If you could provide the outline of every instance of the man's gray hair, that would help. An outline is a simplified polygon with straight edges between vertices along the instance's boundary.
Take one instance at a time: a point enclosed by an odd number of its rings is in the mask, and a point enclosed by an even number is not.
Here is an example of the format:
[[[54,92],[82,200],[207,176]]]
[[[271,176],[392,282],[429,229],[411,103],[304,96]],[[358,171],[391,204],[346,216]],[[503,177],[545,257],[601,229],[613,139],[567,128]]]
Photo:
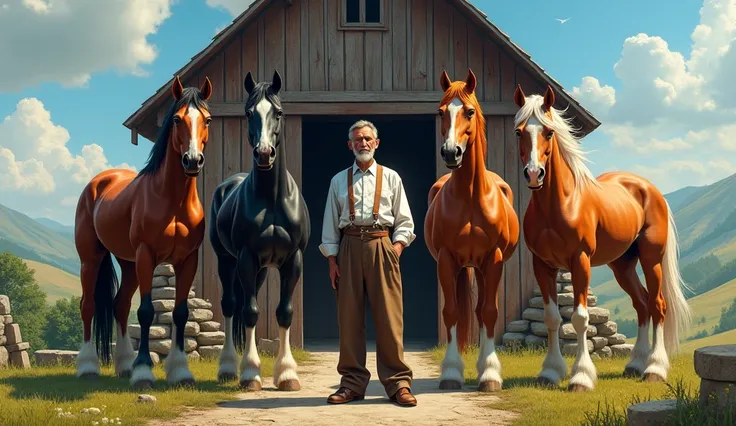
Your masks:
[[[349,132],[348,140],[352,140],[354,130],[360,128],[368,126],[372,130],[374,139],[378,139],[378,134],[376,126],[371,122],[367,120],[359,120],[350,127]]]

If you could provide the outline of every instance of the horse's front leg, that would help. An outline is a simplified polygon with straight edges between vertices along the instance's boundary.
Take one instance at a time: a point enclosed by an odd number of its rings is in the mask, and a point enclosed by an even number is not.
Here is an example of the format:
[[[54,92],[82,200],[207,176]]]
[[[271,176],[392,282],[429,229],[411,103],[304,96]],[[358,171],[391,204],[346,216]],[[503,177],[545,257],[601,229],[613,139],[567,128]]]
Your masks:
[[[236,290],[235,286],[241,286],[237,276],[236,266],[237,262],[235,258],[228,253],[217,251],[218,273],[222,287],[222,292],[221,305],[224,319],[225,341],[222,352],[219,357],[217,378],[220,383],[238,379],[238,355],[236,351],[233,334],[233,319],[236,312],[242,312],[244,301],[236,299]]]
[[[498,289],[503,273],[503,253],[497,248],[488,258],[482,266],[483,290],[483,300],[479,300],[478,305],[482,304],[482,323],[483,327],[479,355],[477,362],[478,386],[479,391],[486,392],[501,390],[503,381],[501,377],[501,364],[495,349],[495,336],[494,331],[498,316]]]
[[[464,364],[459,349],[457,338],[457,325],[459,317],[459,308],[456,295],[456,282],[460,269],[450,251],[445,248],[441,248],[438,253],[437,264],[438,277],[444,298],[444,306],[442,312],[444,322],[447,329],[447,337],[448,341],[445,356],[441,364],[440,389],[461,389],[464,383]]]
[[[235,330],[237,341],[241,342],[245,337],[245,350],[240,365],[240,387],[247,390],[262,390],[262,380],[260,376],[260,359],[257,351],[255,329],[259,315],[259,311],[257,303],[257,294],[266,279],[268,271],[266,267],[261,268],[256,259],[247,248],[242,248],[238,256],[237,265],[238,277],[242,286],[245,306],[243,310],[235,313],[233,326]]]
[[[559,311],[556,284],[556,280],[558,269],[549,267],[541,258],[532,253],[533,261],[533,269],[535,277],[543,297],[544,313],[544,319],[548,334],[548,343],[547,354],[543,362],[542,370],[537,377],[537,383],[544,386],[558,386],[560,381],[567,376],[567,365],[561,353],[559,337],[559,330],[562,323],[562,318]]]
[[[149,334],[155,313],[151,297],[153,273],[155,267],[154,260],[154,254],[148,245],[140,245],[136,252],[136,273],[140,287],[140,298],[141,302],[137,312],[138,319],[141,329],[141,333],[139,345],[138,354],[132,365],[133,369],[130,380],[130,385],[135,388],[151,388],[155,382],[155,378],[152,372],[153,362],[150,355],[149,340]]]
[[[276,310],[276,315],[279,326],[279,333],[280,339],[278,352],[273,369],[273,383],[279,390],[288,391],[296,391],[300,389],[300,384],[297,372],[297,365],[292,355],[289,339],[289,333],[293,315],[292,296],[294,290],[301,277],[303,266],[302,250],[298,249],[285,260],[280,269],[280,300]]]
[[[569,383],[568,389],[572,391],[579,391],[592,390],[597,377],[597,372],[588,351],[587,340],[587,330],[589,322],[589,315],[587,307],[587,295],[591,274],[590,259],[586,253],[579,253],[571,262],[571,270],[574,295],[574,309],[571,321],[577,336],[577,355],[571,371],[572,376]]]
[[[187,302],[188,297],[194,277],[197,271],[198,261],[198,250],[195,250],[189,254],[185,260],[175,265],[176,285],[175,305],[173,313],[172,342],[172,347],[165,361],[165,369],[168,382],[173,385],[192,385],[195,381],[188,367],[188,360],[185,353],[184,344],[184,333],[189,314]]]

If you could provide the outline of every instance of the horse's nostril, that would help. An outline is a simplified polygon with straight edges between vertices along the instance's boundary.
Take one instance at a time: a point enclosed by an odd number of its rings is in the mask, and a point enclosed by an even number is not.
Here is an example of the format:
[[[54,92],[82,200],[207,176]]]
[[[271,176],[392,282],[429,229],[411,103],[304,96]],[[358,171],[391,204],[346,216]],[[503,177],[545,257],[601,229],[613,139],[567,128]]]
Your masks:
[[[456,147],[456,151],[455,154],[456,158],[460,158],[462,154],[462,150],[460,146]]]

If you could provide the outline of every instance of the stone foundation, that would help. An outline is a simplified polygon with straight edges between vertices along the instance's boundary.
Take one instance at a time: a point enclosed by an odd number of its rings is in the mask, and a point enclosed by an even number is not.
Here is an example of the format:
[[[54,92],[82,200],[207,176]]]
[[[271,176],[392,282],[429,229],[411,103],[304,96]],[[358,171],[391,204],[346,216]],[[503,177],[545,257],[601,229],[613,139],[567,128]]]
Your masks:
[[[698,348],[694,353],[694,369],[701,379],[700,392],[700,404],[707,406],[713,405],[721,410],[730,407],[736,415],[736,344],[732,345],[721,345]]]
[[[626,336],[618,332],[616,323],[610,320],[610,312],[606,308],[597,307],[597,298],[589,289],[588,300],[589,326],[587,332],[587,347],[592,359],[598,359],[604,357],[629,357],[634,345],[626,343]],[[506,328],[506,332],[503,336],[503,344],[507,347],[546,347],[548,334],[544,319],[544,307],[540,289],[537,285],[534,290],[534,296],[529,301],[529,306],[522,314],[522,319],[510,322]],[[563,355],[574,355],[577,350],[577,340],[574,328],[570,321],[573,313],[574,296],[572,288],[570,272],[560,270],[557,279],[558,305],[559,311],[563,319],[559,334],[560,338],[560,347]]]
[[[11,313],[11,305],[9,297],[5,295],[0,295],[0,368],[6,368],[10,366],[21,368],[30,368],[30,360],[27,351],[30,346],[28,342],[23,342],[19,324],[14,322]]]

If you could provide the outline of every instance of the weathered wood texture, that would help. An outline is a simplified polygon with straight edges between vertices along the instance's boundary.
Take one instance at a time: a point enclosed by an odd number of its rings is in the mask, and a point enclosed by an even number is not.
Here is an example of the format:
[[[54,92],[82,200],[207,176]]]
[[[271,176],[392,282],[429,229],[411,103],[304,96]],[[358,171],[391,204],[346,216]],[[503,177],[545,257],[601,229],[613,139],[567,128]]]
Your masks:
[[[411,105],[397,101],[413,90],[426,114],[434,114],[441,95],[439,76],[445,69],[453,80],[464,80],[470,67],[476,73],[478,98],[487,109],[488,168],[503,176],[514,192],[515,206],[521,220],[530,198],[519,167],[518,149],[513,132],[513,93],[517,82],[522,84],[527,94],[541,91],[547,86],[532,77],[528,69],[517,63],[479,27],[446,0],[393,0],[386,3],[390,29],[383,31],[339,30],[339,0],[303,0],[290,3],[275,2],[234,38],[185,84],[199,86],[206,75],[212,81],[215,91],[210,103],[230,111],[213,120],[206,155],[207,161],[203,176],[198,179],[198,190],[208,217],[213,191],[217,184],[232,173],[251,170],[252,153],[247,140],[247,124],[242,117],[242,104],[247,96],[243,88],[243,79],[249,70],[257,81],[270,80],[275,68],[280,72],[284,86],[283,98],[291,98],[303,115],[312,107],[326,114],[366,114],[381,112],[381,105]],[[520,318],[535,285],[528,250],[524,244],[522,235],[518,249],[506,266],[499,296],[499,320],[495,328],[496,341],[500,343],[506,323]],[[214,303],[215,320],[222,322],[216,258],[207,239],[200,250],[200,266],[195,283],[196,293]],[[279,336],[274,314],[278,299],[278,274],[271,272],[258,297],[261,315],[257,328],[257,337],[274,338]],[[289,171],[301,186],[301,117],[286,112]],[[302,346],[301,282],[294,299],[294,322],[291,335],[292,345]],[[376,98],[370,103],[355,102],[347,91],[357,91]],[[326,98],[317,101],[300,92],[321,92]],[[438,325],[441,344],[446,341],[446,331],[441,319]],[[437,178],[449,171],[438,161]],[[479,327],[474,318],[474,341],[478,341]],[[400,114],[412,113],[399,106],[394,111]],[[440,292],[439,312],[443,306]]]

